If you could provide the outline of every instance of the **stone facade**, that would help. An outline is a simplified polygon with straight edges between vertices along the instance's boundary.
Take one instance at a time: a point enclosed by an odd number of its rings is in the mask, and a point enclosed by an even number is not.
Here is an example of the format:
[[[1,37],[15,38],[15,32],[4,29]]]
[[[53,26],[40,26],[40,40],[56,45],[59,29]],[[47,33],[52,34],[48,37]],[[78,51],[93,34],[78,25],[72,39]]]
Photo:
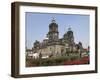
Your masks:
[[[42,41],[44,42],[40,42],[37,40],[35,41],[32,48],[33,53],[38,53],[42,55],[43,56],[47,56],[52,57],[50,56],[56,57],[54,56],[59,56],[71,53],[73,53],[79,49],[80,47],[81,46],[82,49],[82,43],[77,44],[75,44],[74,39],[74,34],[72,30],[70,29],[72,28],[68,28],[68,32],[67,30],[61,39],[59,39],[59,36],[58,25],[54,19],[53,19],[49,25],[49,31],[46,35],[46,38]],[[79,47],[79,44],[81,45]]]

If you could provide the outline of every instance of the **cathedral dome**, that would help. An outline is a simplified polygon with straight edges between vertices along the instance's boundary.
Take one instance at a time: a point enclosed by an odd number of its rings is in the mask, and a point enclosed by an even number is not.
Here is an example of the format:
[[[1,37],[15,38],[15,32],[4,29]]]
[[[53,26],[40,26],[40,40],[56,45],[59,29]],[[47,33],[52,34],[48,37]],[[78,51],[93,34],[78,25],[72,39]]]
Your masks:
[[[67,36],[68,35],[70,37],[74,36],[73,35],[73,30],[72,32],[71,28],[68,28]]]
[[[56,22],[54,18],[53,18],[50,24],[49,25],[49,32],[58,32],[58,24]]]
[[[54,18],[53,18],[50,24],[49,25],[49,31],[47,35],[49,39],[50,40],[54,40],[52,41],[56,40],[54,41],[58,40],[59,36],[58,28],[58,24],[56,22]]]
[[[36,40],[34,43],[34,45],[39,45],[40,43],[40,42]]]
[[[51,27],[58,27],[58,24],[56,23],[52,23],[48,26]]]
[[[49,25],[49,28],[56,27],[58,27],[58,25],[55,20],[54,17]]]
[[[69,39],[74,38],[73,32],[70,27],[69,29],[68,27],[68,31],[64,34],[64,39]]]

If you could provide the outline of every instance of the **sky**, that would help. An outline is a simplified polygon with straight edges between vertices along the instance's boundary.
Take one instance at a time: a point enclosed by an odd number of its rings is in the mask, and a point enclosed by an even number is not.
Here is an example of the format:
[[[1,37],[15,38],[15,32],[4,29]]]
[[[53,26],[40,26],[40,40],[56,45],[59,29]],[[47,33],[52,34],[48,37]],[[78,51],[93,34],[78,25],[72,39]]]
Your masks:
[[[89,37],[90,33],[89,35],[90,31],[89,29],[90,27],[90,16],[88,15],[71,14],[60,14],[56,13],[58,14],[54,13],[38,13],[30,12],[26,12],[25,15],[25,45],[26,47],[31,49],[35,40],[37,40],[41,42],[42,42],[42,40],[46,38],[46,34],[48,33],[49,29],[49,25],[54,17],[54,20],[55,18],[57,25],[58,23],[59,38],[62,38],[64,34],[65,33],[67,32],[69,27],[70,27],[74,34],[75,43],[78,43],[79,41],[82,42],[83,47],[86,48],[89,46]]]

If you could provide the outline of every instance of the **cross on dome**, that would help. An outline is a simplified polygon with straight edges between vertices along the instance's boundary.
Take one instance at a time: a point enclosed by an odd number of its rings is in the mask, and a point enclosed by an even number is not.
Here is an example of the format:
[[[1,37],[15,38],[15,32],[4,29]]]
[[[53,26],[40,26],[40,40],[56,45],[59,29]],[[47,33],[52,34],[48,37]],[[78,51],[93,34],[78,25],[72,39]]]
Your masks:
[[[71,31],[71,27],[69,25],[68,31]]]
[[[54,17],[53,16],[52,23],[55,23],[56,22]]]

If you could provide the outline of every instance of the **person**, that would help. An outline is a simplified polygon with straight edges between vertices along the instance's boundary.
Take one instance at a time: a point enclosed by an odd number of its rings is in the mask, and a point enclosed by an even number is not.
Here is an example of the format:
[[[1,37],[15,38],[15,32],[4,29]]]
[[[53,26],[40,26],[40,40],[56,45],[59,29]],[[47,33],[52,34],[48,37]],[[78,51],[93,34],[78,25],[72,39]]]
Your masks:
[[[82,43],[80,41],[78,45],[79,45],[79,49],[80,59],[82,56],[82,48],[83,50]]]
[[[78,51],[80,56],[81,59],[82,57],[82,51],[81,47]]]
[[[88,45],[87,53],[88,57],[90,52],[90,47]]]
[[[39,54],[39,57],[41,60],[42,56],[41,51]]]

